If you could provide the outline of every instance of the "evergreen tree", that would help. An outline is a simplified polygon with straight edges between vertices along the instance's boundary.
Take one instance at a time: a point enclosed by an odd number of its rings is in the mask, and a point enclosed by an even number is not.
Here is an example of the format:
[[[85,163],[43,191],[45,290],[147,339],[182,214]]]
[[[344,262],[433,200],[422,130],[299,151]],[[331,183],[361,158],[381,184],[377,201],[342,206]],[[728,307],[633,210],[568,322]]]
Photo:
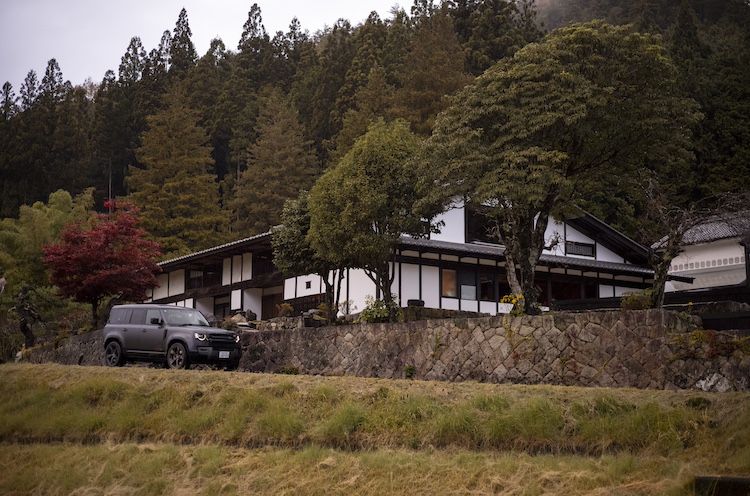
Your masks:
[[[442,9],[436,11],[428,18],[423,18],[419,21],[409,54],[406,59],[400,78],[403,85],[396,94],[396,105],[393,113],[398,117],[406,119],[417,134],[428,136],[431,132],[435,117],[448,106],[446,97],[453,95],[471,81],[471,76],[464,71],[464,60],[463,51],[456,37],[450,16]]]
[[[353,41],[357,48],[357,52],[353,59],[344,79],[343,85],[339,88],[338,95],[333,112],[332,120],[337,128],[343,124],[343,116],[350,110],[356,110],[355,94],[367,83],[371,69],[381,60],[382,49],[386,41],[387,31],[385,24],[381,21],[376,12],[373,12],[363,24],[357,28]]]
[[[467,54],[467,66],[473,75],[478,76],[493,64],[503,58],[511,55],[524,46],[528,42],[516,27],[516,19],[519,14],[515,2],[504,0],[482,0],[471,13],[469,19],[470,34],[464,46]]]
[[[194,45],[191,39],[192,33],[189,25],[186,8],[183,8],[180,13],[174,29],[169,48],[170,60],[170,66],[169,70],[170,74],[178,78],[184,77],[189,69],[195,66],[198,58]]]
[[[18,111],[18,104],[17,106],[18,99],[16,96],[12,86],[9,82],[6,82],[0,91],[0,110],[3,121],[8,122]]]
[[[222,124],[227,121],[226,116],[222,115],[220,104],[227,82],[232,72],[230,55],[227,51],[223,42],[219,39],[213,39],[205,55],[201,57],[194,69],[190,71],[186,82],[192,107],[196,109],[201,115],[200,124],[208,132],[213,150],[212,156],[214,160],[214,172],[220,180],[223,180],[229,169],[229,141],[232,131]]]
[[[119,80],[120,84],[128,86],[139,82],[142,78],[146,65],[146,53],[139,37],[132,37],[126,52],[122,57],[119,69]]]
[[[301,120],[309,131],[309,135],[314,141],[321,159],[327,160],[326,143],[337,134],[342,123],[335,118],[334,110],[340,89],[343,85],[356,51],[352,38],[352,27],[348,21],[339,20],[333,27],[321,34],[318,43],[318,52],[312,51],[307,52],[293,84],[292,97],[296,107],[299,111]]]
[[[26,110],[31,108],[37,99],[39,92],[39,85],[36,72],[32,69],[27,75],[21,87],[20,94],[21,110]]]
[[[48,63],[44,76],[41,81],[39,97],[44,100],[44,104],[50,109],[55,105],[61,102],[70,84],[69,82],[65,83],[58,62],[53,57]]]
[[[161,243],[166,256],[176,256],[211,247],[224,239],[226,227],[226,216],[219,206],[219,189],[216,176],[209,172],[213,165],[210,147],[206,146],[208,139],[204,130],[198,126],[199,114],[187,106],[186,94],[180,86],[175,86],[165,97],[165,108],[148,118],[148,128],[142,138],[142,145],[136,152],[137,158],[144,168],[131,167],[128,183],[133,191],[129,197],[132,202],[141,209],[143,226],[149,234]]]
[[[387,83],[385,70],[380,66],[376,64],[371,69],[365,86],[359,89],[353,98],[354,108],[348,110],[344,116],[342,128],[333,141],[334,147],[332,147],[331,155],[334,163],[346,155],[358,138],[366,133],[370,125],[380,118],[385,118],[392,107],[395,89]]]
[[[286,200],[296,198],[302,190],[310,189],[318,174],[319,168],[310,142],[304,139],[303,129],[298,120],[296,112],[284,101],[278,92],[273,92],[267,99],[258,119],[258,139],[249,150],[249,157],[246,170],[242,173],[235,187],[235,192],[231,205],[233,213],[235,230],[247,236],[264,232],[279,223],[281,211]]]

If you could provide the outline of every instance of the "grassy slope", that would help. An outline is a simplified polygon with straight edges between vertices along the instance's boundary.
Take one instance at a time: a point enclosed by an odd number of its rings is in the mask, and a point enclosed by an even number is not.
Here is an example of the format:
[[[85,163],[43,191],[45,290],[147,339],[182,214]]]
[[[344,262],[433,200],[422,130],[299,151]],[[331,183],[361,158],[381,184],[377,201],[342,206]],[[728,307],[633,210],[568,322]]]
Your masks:
[[[705,393],[378,380],[374,379],[269,375],[197,371],[176,371],[135,368],[115,369],[45,365],[2,365],[0,373],[0,494],[58,493],[127,494],[374,494],[687,494],[694,474],[750,475],[750,393],[710,394]]]

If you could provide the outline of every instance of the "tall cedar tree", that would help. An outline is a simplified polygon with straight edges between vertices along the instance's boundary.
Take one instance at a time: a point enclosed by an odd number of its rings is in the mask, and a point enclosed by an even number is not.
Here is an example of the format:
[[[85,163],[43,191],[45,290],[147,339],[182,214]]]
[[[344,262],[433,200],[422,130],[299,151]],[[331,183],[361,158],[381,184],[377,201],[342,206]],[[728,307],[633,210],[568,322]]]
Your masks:
[[[570,205],[597,189],[616,189],[617,175],[628,175],[655,164],[673,166],[673,171],[684,170],[690,157],[689,150],[690,127],[697,119],[695,102],[678,94],[676,71],[652,37],[623,28],[597,22],[556,30],[542,43],[528,46],[490,69],[457,97],[453,106],[440,116],[430,143],[424,175],[426,191],[447,206],[462,196],[475,204],[487,206],[495,223],[497,239],[504,247],[512,293],[524,296],[530,312],[536,311],[538,291],[534,281],[535,268],[547,241],[544,237],[550,214],[561,216]]]
[[[407,56],[400,75],[402,86],[395,95],[396,103],[393,114],[410,122],[413,131],[420,135],[429,136],[436,116],[448,106],[447,97],[456,93],[471,81],[471,76],[464,71],[464,54],[455,34],[452,21],[444,9],[433,10],[431,17],[420,19],[411,46],[411,51]]]
[[[228,221],[227,214],[220,206],[219,186],[215,175],[211,173],[213,162],[206,132],[198,124],[199,114],[187,106],[187,98],[180,86],[176,86],[166,97],[166,108],[148,118],[148,129],[142,137],[142,145],[135,154],[145,168],[130,167],[129,185],[133,191],[129,197],[134,204],[141,209],[143,225],[147,232],[162,244],[165,255],[176,256],[207,248],[223,241]]]
[[[264,232],[279,223],[281,211],[286,200],[296,198],[302,190],[310,189],[319,172],[318,163],[310,142],[304,139],[304,131],[297,118],[297,114],[282,98],[278,92],[273,92],[268,98],[258,120],[258,138],[248,151],[249,157],[246,168],[236,185],[231,205],[234,220],[233,227],[245,236]]]
[[[170,57],[170,66],[169,71],[170,75],[181,79],[184,78],[188,71],[195,66],[198,58],[194,45],[191,39],[192,33],[189,25],[186,8],[183,8],[180,13],[174,29],[169,49]]]
[[[158,286],[156,275],[162,270],[154,261],[161,255],[158,243],[145,238],[145,230],[138,227],[139,223],[138,210],[127,203],[108,202],[105,206],[112,209],[112,214],[97,214],[90,222],[79,222],[66,226],[61,233],[60,241],[44,248],[44,262],[50,269],[50,282],[58,288],[61,295],[74,298],[78,302],[91,304],[94,325],[98,322],[97,311],[100,301],[109,296],[118,296],[128,301],[138,302],[147,299],[147,290]]]
[[[381,119],[372,125],[367,134],[360,138],[346,156],[333,168],[328,170],[316,183],[309,195],[310,230],[307,236],[318,257],[337,267],[361,268],[374,283],[379,297],[392,309],[393,296],[390,290],[396,273],[390,270],[395,254],[395,247],[402,234],[417,236],[425,234],[423,221],[413,208],[418,198],[416,187],[419,170],[411,163],[420,151],[421,140],[409,130],[408,122],[398,120],[387,124]]]

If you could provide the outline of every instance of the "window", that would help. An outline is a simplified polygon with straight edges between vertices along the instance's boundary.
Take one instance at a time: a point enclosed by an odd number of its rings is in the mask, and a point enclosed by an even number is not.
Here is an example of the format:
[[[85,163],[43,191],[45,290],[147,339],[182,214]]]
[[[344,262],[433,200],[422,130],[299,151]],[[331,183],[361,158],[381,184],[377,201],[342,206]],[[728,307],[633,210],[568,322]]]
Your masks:
[[[159,325],[161,322],[161,312],[157,309],[148,309],[146,316],[146,323],[153,325]]]
[[[476,273],[472,271],[459,271],[460,289],[460,298],[466,300],[477,300],[476,277]]]
[[[483,272],[479,274],[479,296],[480,300],[485,301],[497,301],[497,295],[495,279],[494,274],[488,273]]]
[[[305,289],[311,289],[311,281],[306,281],[305,284]]]
[[[566,241],[565,245],[565,249],[566,255],[575,255],[591,257],[595,257],[596,255],[595,245],[594,244]]]
[[[441,275],[442,289],[442,293],[441,293],[443,297],[456,298],[458,297],[457,286],[457,270],[443,269]]]
[[[145,324],[146,320],[146,309],[133,309],[131,317],[130,324],[141,325]]]
[[[109,321],[110,324],[123,324],[128,323],[131,311],[123,308],[113,308],[110,314]]]
[[[216,286],[221,285],[222,269],[222,263],[193,269],[187,271],[187,280],[186,285],[188,290]]]

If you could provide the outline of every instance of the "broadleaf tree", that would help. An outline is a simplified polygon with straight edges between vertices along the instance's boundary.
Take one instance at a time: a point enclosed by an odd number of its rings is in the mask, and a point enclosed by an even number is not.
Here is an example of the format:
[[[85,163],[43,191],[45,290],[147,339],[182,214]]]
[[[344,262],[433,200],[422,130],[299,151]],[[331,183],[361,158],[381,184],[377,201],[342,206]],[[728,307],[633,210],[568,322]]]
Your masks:
[[[540,43],[527,46],[510,59],[499,61],[456,97],[452,106],[439,117],[429,143],[423,177],[430,204],[447,205],[459,198],[487,207],[498,241],[505,246],[508,279],[514,294],[524,296],[529,313],[537,310],[538,290],[534,283],[535,268],[547,242],[545,234],[550,214],[563,215],[568,207],[585,198],[588,190],[607,188],[617,191],[616,178],[644,168],[674,164],[679,171],[690,158],[690,128],[698,117],[695,102],[680,95],[676,81],[676,71],[656,39],[627,27],[615,27],[597,21],[555,30]]]
[[[308,204],[309,193],[303,190],[298,197],[286,201],[281,216],[281,224],[272,228],[273,236],[274,264],[287,275],[316,274],[320,276],[325,286],[325,295],[324,302],[326,306],[329,321],[335,320],[337,314],[340,292],[340,285],[345,269],[319,256],[317,252],[313,249],[307,236],[310,229],[310,216]]]
[[[402,120],[386,123],[380,119],[375,122],[338,164],[323,175],[311,190],[309,199],[310,227],[308,238],[317,255],[339,267],[362,268],[376,286],[378,295],[390,308],[393,301],[391,287],[395,274],[391,269],[395,253],[394,249],[402,233],[417,236],[426,235],[422,219],[413,208],[417,198],[417,168],[411,163],[421,149],[421,140],[410,131],[408,123]]]
[[[111,213],[97,215],[88,222],[76,222],[65,227],[60,235],[60,241],[46,246],[44,262],[50,270],[50,282],[58,288],[61,295],[91,305],[94,325],[98,323],[97,310],[102,300],[109,296],[118,296],[124,300],[139,302],[147,299],[147,290],[158,286],[156,274],[162,271],[155,261],[161,254],[158,243],[146,238],[144,229],[139,227],[138,209],[127,203],[108,202],[105,206],[111,208]]]

